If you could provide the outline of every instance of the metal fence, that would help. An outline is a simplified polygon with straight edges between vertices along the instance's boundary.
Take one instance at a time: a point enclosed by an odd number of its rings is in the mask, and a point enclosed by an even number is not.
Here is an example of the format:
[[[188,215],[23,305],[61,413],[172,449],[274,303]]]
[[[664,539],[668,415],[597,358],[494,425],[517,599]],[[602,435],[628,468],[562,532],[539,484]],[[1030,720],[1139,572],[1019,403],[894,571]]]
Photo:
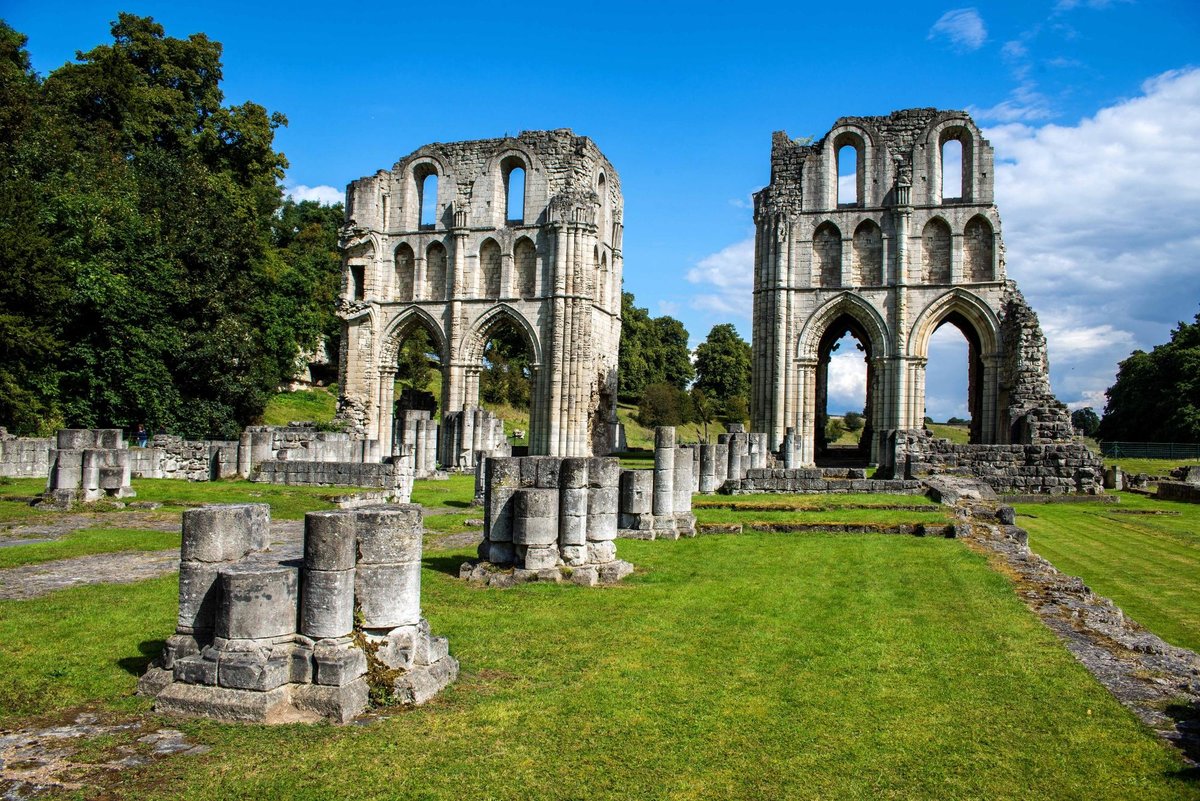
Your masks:
[[[1150,443],[1105,441],[1100,443],[1101,452],[1105,457],[1118,458],[1184,459],[1200,459],[1200,444],[1190,443]]]

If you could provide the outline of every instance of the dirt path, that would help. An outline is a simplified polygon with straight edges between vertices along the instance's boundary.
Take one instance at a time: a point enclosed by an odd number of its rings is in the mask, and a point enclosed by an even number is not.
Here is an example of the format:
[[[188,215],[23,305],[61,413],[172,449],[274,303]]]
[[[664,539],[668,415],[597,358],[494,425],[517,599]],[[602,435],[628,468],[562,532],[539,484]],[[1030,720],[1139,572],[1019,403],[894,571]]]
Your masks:
[[[168,550],[107,553],[71,558],[0,570],[0,600],[35,598],[61,589],[97,583],[133,583],[178,571],[179,549],[173,548]],[[298,553],[303,531],[303,521],[284,520],[272,522],[273,545],[284,557]],[[173,528],[178,529],[179,524],[176,520]]]

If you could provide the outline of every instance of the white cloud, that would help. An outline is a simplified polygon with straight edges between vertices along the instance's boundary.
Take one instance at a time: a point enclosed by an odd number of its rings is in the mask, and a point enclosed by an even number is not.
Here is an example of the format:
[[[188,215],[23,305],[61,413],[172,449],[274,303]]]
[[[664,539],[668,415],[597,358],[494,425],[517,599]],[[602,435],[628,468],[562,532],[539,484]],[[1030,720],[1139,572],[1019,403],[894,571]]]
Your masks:
[[[831,357],[827,375],[828,400],[827,405],[830,414],[840,414],[846,411],[861,411],[864,404],[866,389],[866,365],[862,353],[853,351],[845,353],[835,353]]]
[[[1141,95],[1114,104],[1073,125],[1002,124],[984,131],[996,149],[996,200],[1004,221],[1008,274],[1017,280],[1041,319],[1047,336],[1055,391],[1069,404],[1103,407],[1103,390],[1112,383],[1118,362],[1136,348],[1147,349],[1165,340],[1176,322],[1194,317],[1200,297],[1200,235],[1200,186],[1193,177],[1200,173],[1200,69],[1171,71],[1144,82]]]
[[[693,296],[691,303],[693,308],[726,317],[733,316],[749,320],[752,309],[754,238],[749,237],[702,259],[687,274],[687,280],[694,284],[709,285],[716,288],[718,292],[705,292]]]
[[[927,38],[931,40],[942,38],[948,39],[959,51],[969,51],[979,49],[987,39],[986,27],[976,8],[964,8],[947,11],[932,25]]]
[[[296,201],[316,201],[324,205],[331,205],[344,202],[344,191],[328,185],[309,186],[301,184],[284,187],[284,194],[291,197]]]

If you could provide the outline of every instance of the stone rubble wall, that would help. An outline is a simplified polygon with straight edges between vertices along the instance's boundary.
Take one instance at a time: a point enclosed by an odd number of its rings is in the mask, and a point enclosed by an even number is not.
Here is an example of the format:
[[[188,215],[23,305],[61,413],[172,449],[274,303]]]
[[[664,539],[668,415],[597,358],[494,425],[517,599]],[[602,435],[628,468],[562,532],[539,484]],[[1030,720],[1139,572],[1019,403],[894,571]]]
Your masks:
[[[743,480],[728,480],[719,491],[723,494],[783,493],[802,494],[886,493],[891,494],[918,495],[925,493],[924,487],[919,480],[866,479],[864,469],[846,468],[837,469],[825,468],[766,468],[749,470]]]
[[[264,723],[325,719],[344,724],[366,710],[371,689],[383,689],[403,704],[421,704],[457,677],[458,667],[444,638],[430,636],[427,621],[420,615],[420,574],[423,526],[421,507],[412,505],[375,507],[353,511],[314,512],[306,515],[303,555],[271,552],[269,506],[264,503],[208,506],[183,512],[178,626],[158,659],[139,682],[138,693],[154,697],[156,712]],[[368,685],[368,670],[386,676],[387,687],[375,688]]]
[[[495,585],[532,580],[560,581],[568,577],[572,582],[589,585],[615,582],[632,572],[632,565],[617,558],[619,459],[608,457],[573,457],[532,456],[526,457],[491,457],[486,460],[484,538],[479,547],[479,563],[465,563],[459,575],[469,580]],[[497,568],[511,566],[514,572],[498,580]]]
[[[0,477],[43,477],[49,474],[49,454],[55,443],[53,438],[21,438],[10,435],[0,426]]]
[[[55,447],[49,451],[48,480],[42,503],[51,506],[66,506],[78,502],[92,502],[105,497],[118,498],[131,497],[135,494],[130,485],[131,473],[129,454],[121,429],[62,429],[57,432]]]
[[[1200,486],[1194,483],[1181,481],[1158,481],[1155,497],[1160,500],[1165,500],[1192,503],[1200,503]]]
[[[1003,362],[1000,378],[1000,395],[1008,403],[1002,411],[1001,426],[1009,431],[1008,440],[1015,444],[1041,445],[1072,442],[1074,430],[1067,407],[1054,396],[1050,387],[1047,343],[1036,314],[1026,301],[1014,282],[1008,281],[1006,285],[1000,328]]]
[[[956,444],[944,439],[935,438],[926,430],[894,432],[894,463],[904,479],[911,479],[940,474],[975,476],[988,484],[997,493],[1098,494],[1103,492],[1103,459],[1081,443],[1068,443],[1033,445],[976,445]]]

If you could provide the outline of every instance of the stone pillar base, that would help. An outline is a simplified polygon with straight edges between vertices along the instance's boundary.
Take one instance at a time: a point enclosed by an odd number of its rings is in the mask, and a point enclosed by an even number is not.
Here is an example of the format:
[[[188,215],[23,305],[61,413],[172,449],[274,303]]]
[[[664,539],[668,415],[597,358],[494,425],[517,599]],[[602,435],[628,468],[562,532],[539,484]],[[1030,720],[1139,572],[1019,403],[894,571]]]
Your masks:
[[[609,562],[586,564],[574,567],[563,565],[533,570],[497,564],[481,560],[467,561],[460,568],[459,577],[471,583],[494,588],[506,588],[530,582],[571,583],[582,586],[593,586],[615,584],[634,572],[633,564],[623,560],[615,559]]]

